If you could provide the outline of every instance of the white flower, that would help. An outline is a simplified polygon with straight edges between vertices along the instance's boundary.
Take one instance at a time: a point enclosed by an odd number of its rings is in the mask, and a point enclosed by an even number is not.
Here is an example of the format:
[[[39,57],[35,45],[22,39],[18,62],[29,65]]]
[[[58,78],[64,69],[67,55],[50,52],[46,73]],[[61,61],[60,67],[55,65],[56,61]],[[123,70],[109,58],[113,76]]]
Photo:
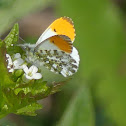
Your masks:
[[[24,60],[20,58],[18,59],[13,62],[14,68],[15,69],[24,69],[22,68],[26,65],[22,65],[24,62]]]
[[[30,80],[35,79],[41,79],[42,77],[43,76],[39,73],[37,73],[38,69],[36,66],[33,65],[28,69],[27,65],[26,67],[23,68],[25,69],[23,69],[25,73],[25,77]]]
[[[9,54],[6,54],[7,60],[5,61],[8,61],[8,66],[7,67],[9,70],[9,72],[13,72],[14,71],[13,67],[13,63],[11,58]]]
[[[21,58],[21,57],[20,53],[16,53],[15,55],[14,53],[14,58],[16,59]]]
[[[13,72],[15,68],[16,69],[22,69],[27,65],[23,65],[24,61],[21,57],[20,53],[16,53],[14,56],[14,61],[12,61],[11,56],[8,54],[6,54],[7,60],[5,61],[8,61],[8,66],[7,67],[9,70],[9,72]]]

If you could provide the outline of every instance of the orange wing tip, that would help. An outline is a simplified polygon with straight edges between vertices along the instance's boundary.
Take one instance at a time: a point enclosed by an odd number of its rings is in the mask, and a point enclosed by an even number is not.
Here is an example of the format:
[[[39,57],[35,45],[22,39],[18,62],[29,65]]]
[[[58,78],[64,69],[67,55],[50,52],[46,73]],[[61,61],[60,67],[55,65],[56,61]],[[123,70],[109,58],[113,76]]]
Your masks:
[[[52,30],[52,31],[56,32],[57,35],[64,35],[68,36],[71,40],[73,42],[75,38],[75,31],[74,24],[71,18],[67,17],[62,17],[57,19],[49,26]]]
[[[70,18],[66,16],[62,17],[60,17],[70,23],[72,25],[73,25],[74,28],[74,23],[71,18]]]
[[[72,43],[75,39],[76,34],[75,31],[74,23],[72,19],[70,17],[64,16],[65,17],[60,17],[62,18],[68,22],[73,26],[74,32],[74,40],[73,38]]]

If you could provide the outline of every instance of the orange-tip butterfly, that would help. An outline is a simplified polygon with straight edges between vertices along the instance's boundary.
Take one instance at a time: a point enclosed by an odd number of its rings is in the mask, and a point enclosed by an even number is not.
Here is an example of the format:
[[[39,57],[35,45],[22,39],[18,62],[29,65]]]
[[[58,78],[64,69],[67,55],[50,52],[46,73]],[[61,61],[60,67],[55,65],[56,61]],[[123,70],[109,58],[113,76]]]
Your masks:
[[[64,77],[68,77],[72,75],[77,72],[79,65],[80,58],[77,50],[74,46],[73,48],[73,44],[75,37],[75,29],[72,20],[68,17],[62,17],[57,19],[45,30],[45,31],[40,37],[36,43],[37,44],[30,45],[32,44],[24,44],[22,45],[24,49],[25,48],[28,47],[28,50],[26,50],[26,56],[27,56],[26,60],[31,63],[37,65],[39,68],[44,66],[47,69],[54,73],[63,75]]]

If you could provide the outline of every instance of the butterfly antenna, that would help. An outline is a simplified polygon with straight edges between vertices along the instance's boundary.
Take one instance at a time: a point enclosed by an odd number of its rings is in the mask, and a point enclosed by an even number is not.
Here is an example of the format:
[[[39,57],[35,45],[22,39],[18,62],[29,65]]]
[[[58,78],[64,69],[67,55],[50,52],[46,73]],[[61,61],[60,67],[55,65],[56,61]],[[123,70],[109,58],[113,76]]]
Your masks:
[[[26,43],[26,41],[24,39],[19,36],[19,39]]]

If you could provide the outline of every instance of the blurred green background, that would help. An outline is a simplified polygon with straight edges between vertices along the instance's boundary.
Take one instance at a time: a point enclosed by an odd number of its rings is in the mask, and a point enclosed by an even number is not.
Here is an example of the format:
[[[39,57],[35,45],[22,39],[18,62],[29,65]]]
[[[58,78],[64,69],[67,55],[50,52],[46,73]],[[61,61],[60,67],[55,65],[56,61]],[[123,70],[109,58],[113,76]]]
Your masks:
[[[79,71],[74,75],[72,80],[63,87],[62,91],[50,96],[39,102],[43,104],[43,109],[38,111],[38,115],[34,117],[23,116],[11,114],[4,118],[0,120],[0,126],[68,126],[126,126],[126,82],[126,41],[125,37],[126,31],[125,27],[126,25],[125,21],[126,9],[126,4],[125,0],[51,0],[9,0],[0,0],[0,37],[4,38],[8,32],[15,22],[18,22],[20,27],[20,36],[28,42],[35,43],[38,38],[43,31],[47,28],[49,24],[57,18],[63,16],[67,16],[71,18],[74,22],[75,27],[76,31],[76,37],[74,45],[78,50],[81,58]]]

